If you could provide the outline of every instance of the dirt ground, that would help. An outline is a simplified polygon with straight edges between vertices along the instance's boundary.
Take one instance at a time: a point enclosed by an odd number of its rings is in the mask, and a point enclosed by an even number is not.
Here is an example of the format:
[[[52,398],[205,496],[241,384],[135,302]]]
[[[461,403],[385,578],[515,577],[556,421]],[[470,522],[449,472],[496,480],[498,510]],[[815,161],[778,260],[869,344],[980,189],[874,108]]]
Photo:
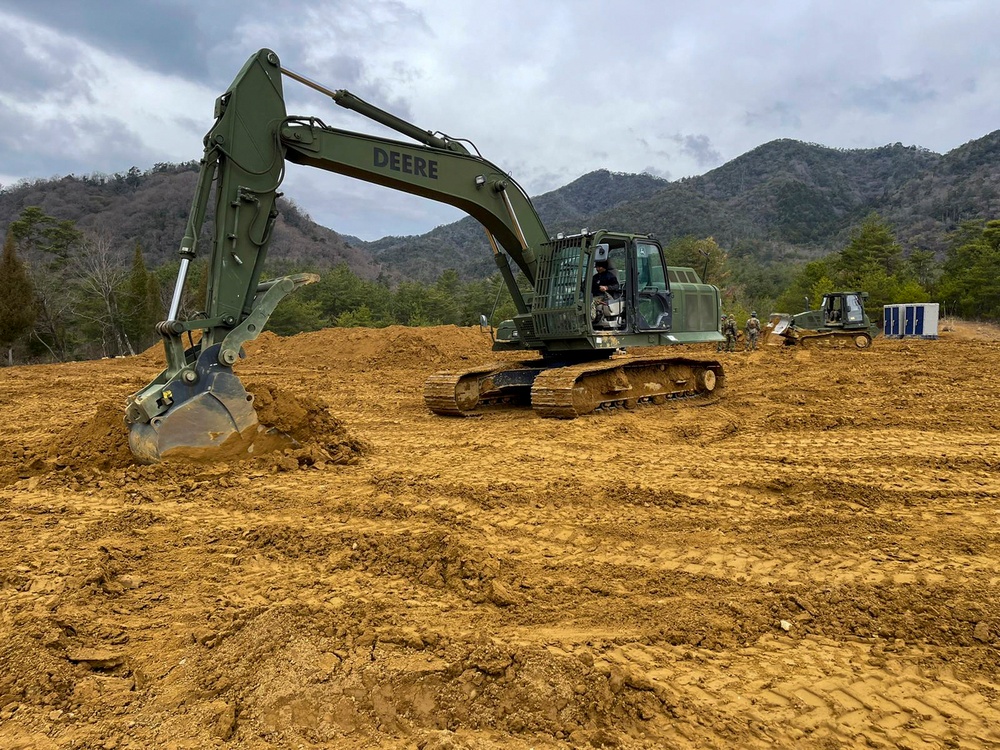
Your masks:
[[[129,359],[0,369],[0,746],[7,748],[417,748],[421,750],[563,748],[983,748],[1000,746],[1000,380],[1000,339],[995,328],[946,320],[938,340],[877,340],[869,350],[815,346],[720,354],[695,347],[672,352],[722,359],[727,373],[724,397],[597,414],[572,421],[542,420],[526,409],[455,420],[429,414],[422,401],[422,380],[432,372],[496,360],[479,328],[334,329],[282,339],[265,333],[237,370],[262,407],[282,413],[309,436],[303,449],[233,464],[136,466],[130,461],[122,415],[126,397],[146,384],[162,367],[159,349]]]

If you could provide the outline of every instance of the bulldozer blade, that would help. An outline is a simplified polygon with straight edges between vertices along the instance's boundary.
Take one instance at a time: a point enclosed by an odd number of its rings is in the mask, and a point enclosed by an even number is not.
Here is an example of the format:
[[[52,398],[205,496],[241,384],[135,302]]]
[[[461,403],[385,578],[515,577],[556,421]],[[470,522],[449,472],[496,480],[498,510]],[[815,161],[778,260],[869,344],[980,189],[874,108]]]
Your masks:
[[[792,321],[791,316],[787,314],[776,313],[771,315],[768,323],[764,330],[763,343],[766,344],[779,345],[783,343],[785,333]]]
[[[257,454],[299,445],[293,438],[279,431],[260,426],[252,399],[237,376],[229,369],[212,362],[210,357],[201,357],[196,370],[200,376],[194,386],[188,386],[179,380],[171,384],[171,395],[175,402],[165,413],[152,419],[147,423],[134,423],[129,426],[129,446],[136,458],[142,463],[155,463],[169,459],[199,462],[245,458]]]

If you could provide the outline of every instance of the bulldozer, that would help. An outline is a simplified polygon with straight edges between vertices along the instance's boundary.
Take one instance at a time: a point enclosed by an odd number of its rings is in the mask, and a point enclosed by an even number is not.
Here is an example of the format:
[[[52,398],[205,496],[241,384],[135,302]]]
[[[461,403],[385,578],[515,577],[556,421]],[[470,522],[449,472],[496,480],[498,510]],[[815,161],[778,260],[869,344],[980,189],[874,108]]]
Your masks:
[[[206,135],[197,185],[180,250],[179,271],[166,319],[155,325],[166,352],[166,367],[153,381],[127,399],[125,413],[130,449],[139,462],[153,463],[172,458],[201,461],[245,456],[288,444],[258,421],[252,399],[233,369],[245,356],[243,345],[259,336],[279,302],[295,289],[318,280],[314,273],[266,279],[265,262],[278,209],[279,188],[288,163],[313,167],[452,205],[477,218],[517,313],[491,330],[494,350],[533,353],[533,358],[431,375],[424,384],[424,401],[432,413],[465,417],[525,401],[542,417],[573,418],[598,410],[714,394],[723,386],[724,372],[718,360],[634,354],[644,348],[691,344],[716,344],[720,339],[721,296],[718,287],[703,283],[692,268],[667,267],[661,242],[649,234],[587,229],[569,233],[548,233],[525,191],[511,175],[481,156],[473,142],[420,128],[344,90],[332,90],[282,66],[277,53],[264,48],[251,56],[215,106],[215,123]],[[407,136],[408,142],[330,127],[317,117],[287,114],[283,87],[286,79],[304,85],[373,122]],[[181,317],[181,298],[210,204],[215,210],[204,311]],[[615,268],[619,284],[599,301],[594,274],[598,264]]]
[[[872,323],[865,310],[864,303],[869,293],[860,291],[841,291],[824,294],[819,309],[809,310],[793,315],[782,313],[771,313],[762,338],[765,344],[792,346],[815,342],[850,341],[859,349],[868,348],[880,331],[879,325]]]

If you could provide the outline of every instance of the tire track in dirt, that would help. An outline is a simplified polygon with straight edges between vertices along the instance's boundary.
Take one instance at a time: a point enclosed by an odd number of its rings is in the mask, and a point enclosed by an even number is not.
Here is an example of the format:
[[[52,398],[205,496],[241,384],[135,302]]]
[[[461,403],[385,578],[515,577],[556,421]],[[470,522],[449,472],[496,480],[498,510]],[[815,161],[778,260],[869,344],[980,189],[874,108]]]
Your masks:
[[[428,416],[419,395],[425,373],[495,359],[476,330],[325,331],[285,340],[262,335],[241,376],[280,383],[301,397],[322,394],[332,413],[372,449],[357,465],[316,467],[279,461],[194,469],[86,465],[86,451],[68,455],[80,407],[71,394],[135,390],[160,366],[153,359],[0,370],[0,421],[11,426],[0,447],[0,744],[141,747],[179,745],[425,748],[702,747],[990,747],[999,744],[1000,572],[995,557],[1000,499],[994,385],[980,375],[996,367],[1000,347],[962,342],[877,342],[868,352],[784,351],[726,355],[726,397],[709,405],[671,404],[565,422],[539,419],[528,411],[449,421]]]
[[[696,654],[694,667],[686,661],[692,656],[681,647],[678,654],[636,644],[614,650],[605,657],[627,670],[639,671],[654,687],[670,693],[675,704],[689,706],[691,713],[713,716],[713,724],[724,725],[741,721],[757,728],[757,737],[745,747],[769,747],[777,741],[767,730],[776,725],[787,725],[781,745],[802,741],[821,746],[824,741],[878,747],[934,747],[951,742],[970,747],[990,747],[1000,740],[1000,715],[991,698],[997,684],[973,685],[943,673],[926,673],[911,655],[896,653],[889,648],[809,636],[795,641],[766,636],[758,644],[721,657]],[[678,738],[687,737],[696,730],[671,726]],[[727,738],[719,735],[713,739],[724,745]]]

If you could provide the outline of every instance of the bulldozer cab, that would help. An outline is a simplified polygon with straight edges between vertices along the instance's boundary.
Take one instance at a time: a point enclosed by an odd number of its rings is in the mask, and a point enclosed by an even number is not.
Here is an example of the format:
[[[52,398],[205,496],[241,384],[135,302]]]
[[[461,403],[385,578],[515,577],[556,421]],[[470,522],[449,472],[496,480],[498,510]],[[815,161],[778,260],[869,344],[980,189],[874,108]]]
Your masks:
[[[828,327],[853,328],[865,326],[863,300],[868,294],[859,292],[844,292],[824,295],[821,307],[823,324]]]

